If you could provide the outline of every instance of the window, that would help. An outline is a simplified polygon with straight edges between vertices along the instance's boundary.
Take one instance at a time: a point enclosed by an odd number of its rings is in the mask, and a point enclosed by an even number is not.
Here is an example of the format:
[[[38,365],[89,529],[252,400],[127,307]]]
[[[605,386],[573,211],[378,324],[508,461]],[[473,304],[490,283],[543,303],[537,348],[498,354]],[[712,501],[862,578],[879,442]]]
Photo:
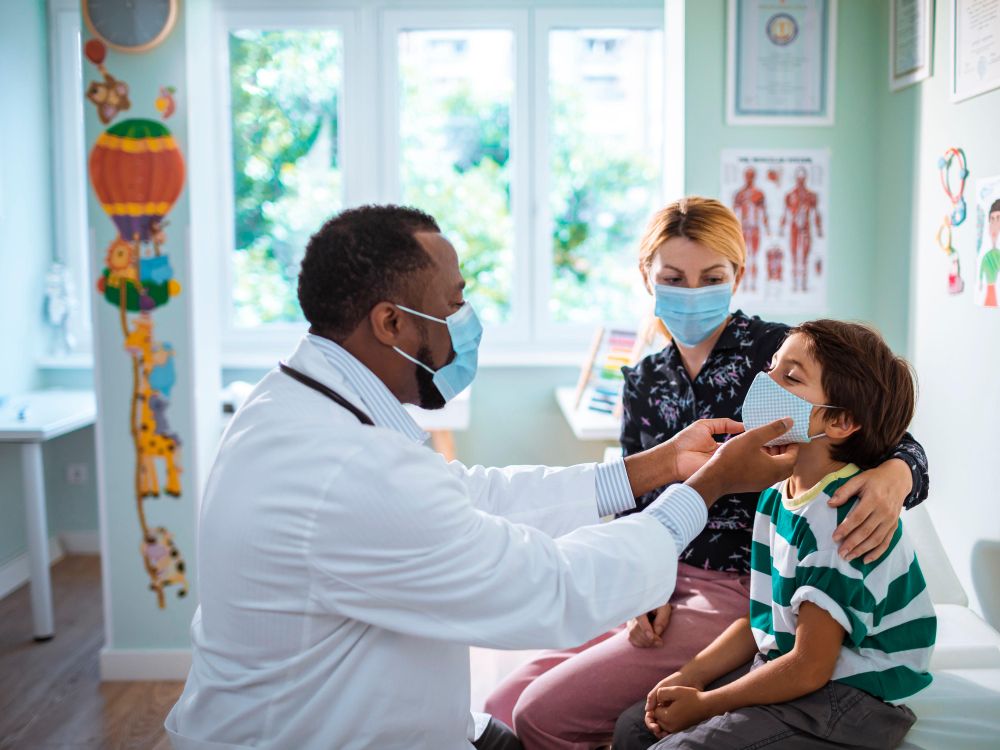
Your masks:
[[[635,0],[635,7],[600,8],[596,4],[545,9],[438,9],[397,8],[394,0],[340,4],[336,20],[327,11],[219,11],[227,52],[219,79],[225,83],[226,171],[231,172],[232,236],[223,298],[229,300],[225,341],[230,350],[256,348],[284,330],[283,351],[302,326],[294,291],[299,262],[309,235],[341,208],[369,202],[404,202],[432,213],[456,248],[468,286],[467,294],[486,325],[483,351],[580,351],[598,323],[635,324],[650,305],[636,272],[636,245],[650,215],[663,202],[664,124],[663,10],[661,2]]]
[[[91,239],[87,224],[86,148],[84,135],[83,82],[80,9],[78,0],[49,0],[50,59],[52,82],[52,122],[54,191],[53,196],[55,224],[55,260],[65,265],[75,301],[67,321],[67,331],[76,343],[71,355],[87,356],[93,347],[90,314],[90,298],[93,280],[87,259],[99,249],[90,250]]]
[[[510,119],[515,81],[513,32],[506,30],[449,30],[441,31],[400,31],[398,37],[400,92],[400,196],[403,203],[419,206],[437,219],[444,233],[456,247],[468,285],[466,294],[486,325],[510,321],[514,259],[514,226],[511,201],[512,156]]]

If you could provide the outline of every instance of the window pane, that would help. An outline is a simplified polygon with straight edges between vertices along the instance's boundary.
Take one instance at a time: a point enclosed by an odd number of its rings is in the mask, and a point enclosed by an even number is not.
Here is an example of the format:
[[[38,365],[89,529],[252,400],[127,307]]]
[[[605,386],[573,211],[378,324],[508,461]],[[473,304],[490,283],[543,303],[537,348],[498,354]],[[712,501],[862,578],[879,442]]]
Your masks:
[[[510,113],[514,86],[514,41],[512,32],[499,30],[410,31],[399,34],[399,57],[401,90],[401,200],[433,215],[456,248],[468,286],[466,294],[485,321],[495,323],[510,320],[513,259],[513,223],[511,211]]]
[[[662,32],[655,30],[579,29],[553,31],[549,33],[551,194],[553,265],[549,314],[555,322],[582,323],[635,320],[648,305],[636,267],[637,245],[650,214],[660,207],[663,119]]]
[[[274,322],[294,322],[302,319],[296,296],[297,273],[309,236],[331,215],[343,208],[342,181],[338,150],[339,113],[338,106],[342,93],[342,37],[338,31],[252,31],[231,32],[229,40],[233,143],[235,236],[233,266],[233,316],[235,325],[245,327]]]

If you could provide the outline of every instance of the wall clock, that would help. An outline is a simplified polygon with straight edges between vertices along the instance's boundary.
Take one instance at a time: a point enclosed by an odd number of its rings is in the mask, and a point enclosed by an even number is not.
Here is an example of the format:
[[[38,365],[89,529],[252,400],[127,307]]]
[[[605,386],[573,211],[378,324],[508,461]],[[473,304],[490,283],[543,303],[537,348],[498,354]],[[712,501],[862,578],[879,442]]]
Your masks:
[[[82,0],[82,13],[86,25],[93,35],[115,50],[128,53],[142,53],[154,48],[166,38],[173,28],[177,19],[180,0]]]

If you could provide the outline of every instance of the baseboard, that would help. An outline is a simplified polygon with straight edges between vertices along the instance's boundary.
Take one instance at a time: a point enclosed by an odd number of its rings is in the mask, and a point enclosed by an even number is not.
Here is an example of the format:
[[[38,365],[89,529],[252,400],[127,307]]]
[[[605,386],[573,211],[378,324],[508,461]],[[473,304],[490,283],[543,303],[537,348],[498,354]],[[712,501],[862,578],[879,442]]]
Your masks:
[[[100,555],[100,539],[99,532],[95,530],[93,531],[82,531],[60,532],[59,537],[65,554],[84,555]]]
[[[116,649],[102,648],[100,655],[100,675],[102,681],[181,681],[186,680],[191,663],[191,652],[187,649]]]
[[[29,557],[27,551],[0,566],[0,600],[29,581],[30,575]],[[49,542],[49,549],[50,565],[60,561],[64,555],[64,549],[58,537],[50,537]]]

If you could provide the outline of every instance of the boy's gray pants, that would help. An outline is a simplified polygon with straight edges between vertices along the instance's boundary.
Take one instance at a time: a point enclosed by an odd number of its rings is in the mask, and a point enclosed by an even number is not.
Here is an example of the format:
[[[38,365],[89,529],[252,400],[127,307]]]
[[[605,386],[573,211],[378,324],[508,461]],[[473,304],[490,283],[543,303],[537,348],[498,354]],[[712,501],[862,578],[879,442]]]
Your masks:
[[[756,750],[761,747],[788,750],[828,750],[832,748],[853,748],[887,750],[898,746],[917,719],[907,706],[894,706],[858,689],[836,682],[831,682],[819,690],[787,703],[748,707],[715,717],[679,733],[670,735],[659,741],[644,725],[645,702],[637,703],[620,716],[615,728],[613,750]],[[759,655],[753,663],[728,675],[708,687],[712,689],[731,682],[765,663]]]

